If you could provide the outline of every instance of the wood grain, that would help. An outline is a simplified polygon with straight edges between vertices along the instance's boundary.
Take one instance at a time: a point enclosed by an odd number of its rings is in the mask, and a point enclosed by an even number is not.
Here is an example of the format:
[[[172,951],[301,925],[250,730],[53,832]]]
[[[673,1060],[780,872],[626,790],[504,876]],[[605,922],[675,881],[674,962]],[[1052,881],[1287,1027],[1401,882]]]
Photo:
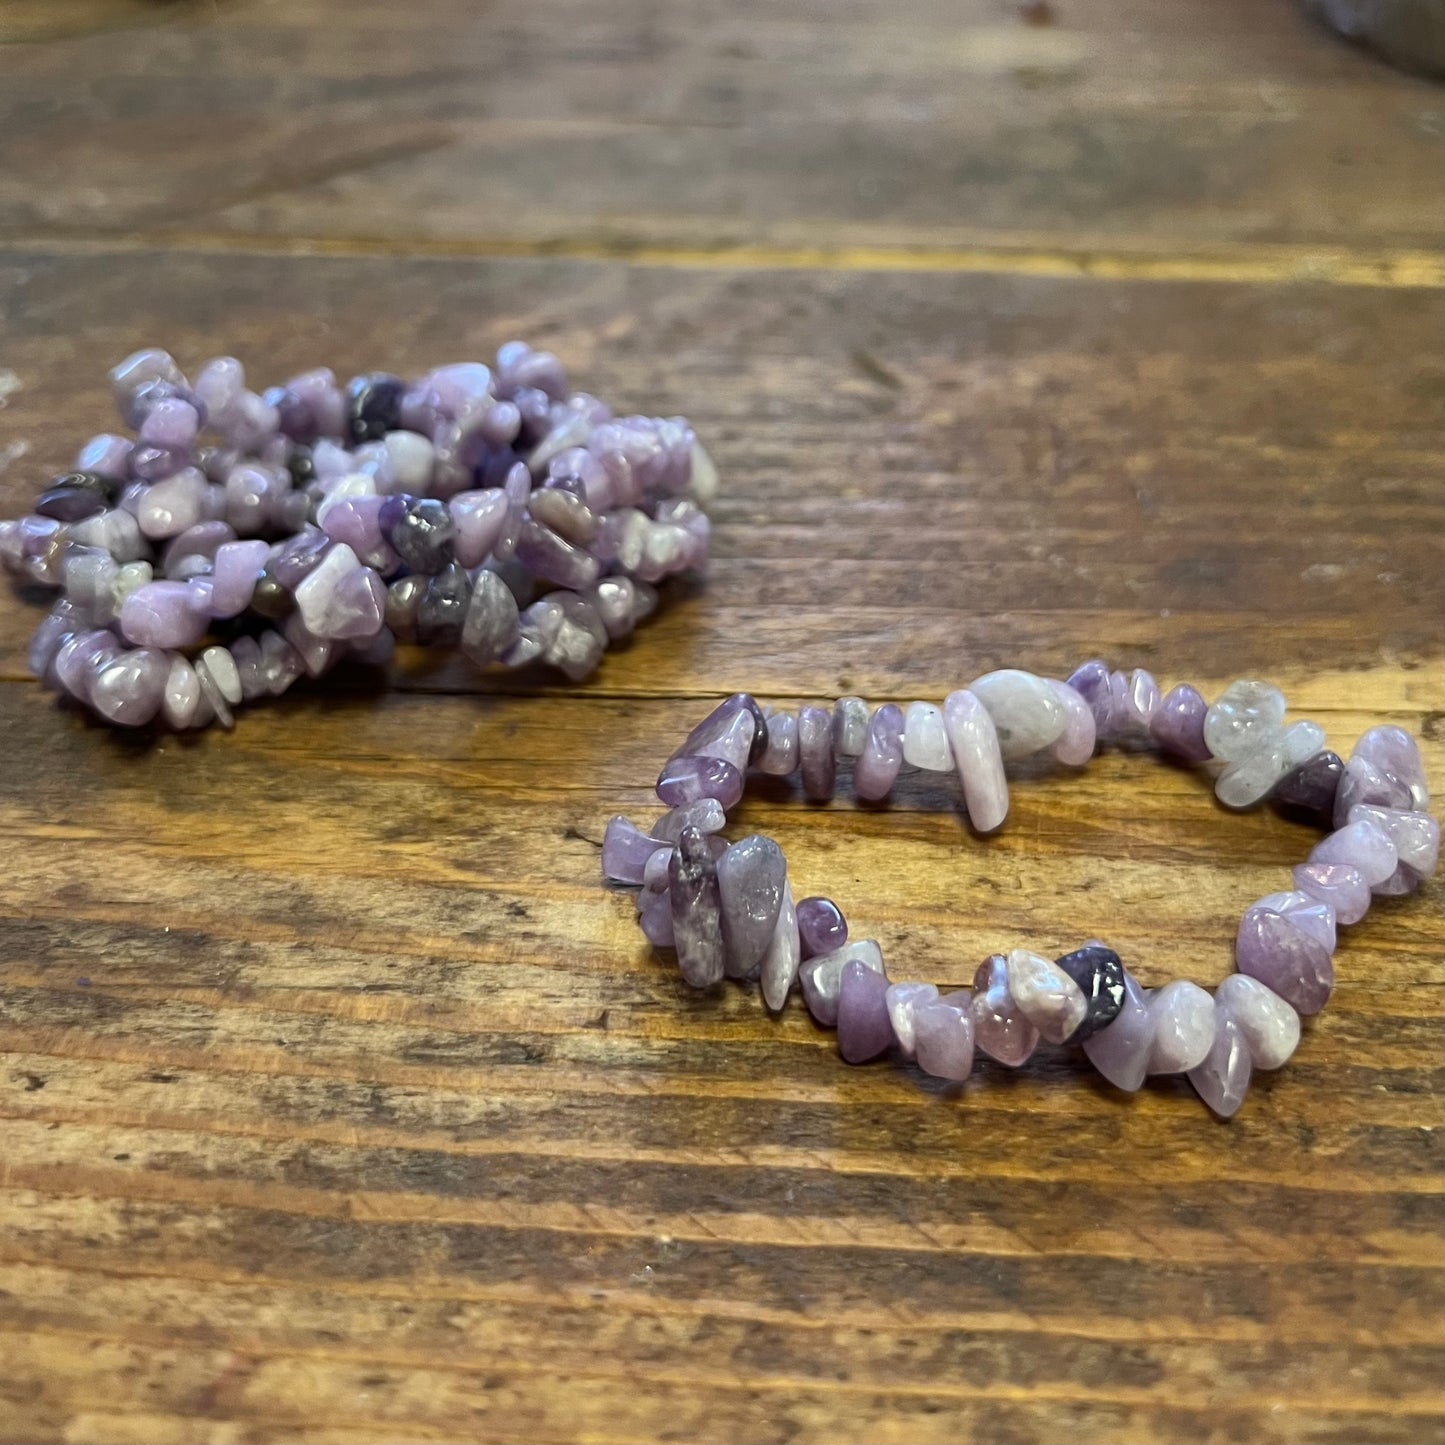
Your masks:
[[[24,675],[33,598],[0,598],[0,1441],[1441,1441],[1441,883],[1349,929],[1332,1006],[1225,1127],[1176,1079],[1124,1099],[1059,1049],[1014,1074],[986,1063],[961,1093],[892,1064],[849,1070],[797,1006],[775,1023],[744,990],[699,998],[641,944],[629,897],[598,882],[598,844],[608,814],[646,816],[660,758],[715,697],[745,686],[769,700],[929,697],[1003,662],[1057,672],[1093,652],[1214,690],[1241,673],[1271,676],[1343,746],[1378,720],[1420,732],[1437,794],[1445,783],[1440,314],[1436,92],[1333,45],[1286,6],[1072,5],[1036,32],[1006,6],[580,5],[328,5],[100,6],[53,14],[70,38],[0,49],[0,365],[19,382],[0,410],[0,509],[8,515],[108,417],[103,369],[142,340],[169,345],[186,364],[231,350],[264,382],[310,364],[417,369],[522,335],[558,350],[580,384],[627,407],[691,416],[723,468],[713,567],[583,687],[478,675],[459,659],[403,654],[385,676],[352,668],[198,738],[121,738],[48,701]],[[759,786],[736,821],[779,838],[800,889],[834,893],[900,972],[963,984],[981,955],[1026,938],[1048,953],[1101,934],[1149,981],[1223,978],[1240,908],[1281,884],[1311,835],[1271,814],[1225,815],[1202,780],[1147,755],[1108,751],[1077,776],[1020,767],[1009,826],[985,844],[967,832],[952,789],[909,779],[886,811]]]

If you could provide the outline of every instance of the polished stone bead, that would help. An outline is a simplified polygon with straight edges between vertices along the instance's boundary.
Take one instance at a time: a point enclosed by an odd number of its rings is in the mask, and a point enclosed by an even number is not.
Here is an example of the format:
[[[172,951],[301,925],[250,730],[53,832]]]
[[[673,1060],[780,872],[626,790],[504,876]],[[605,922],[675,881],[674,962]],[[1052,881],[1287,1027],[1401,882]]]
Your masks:
[[[589,594],[610,640],[621,639],[631,634],[635,626],[636,593],[633,580],[625,576],[603,577]]]
[[[349,438],[354,443],[382,440],[388,432],[400,429],[401,402],[407,390],[406,383],[397,377],[383,373],[373,373],[353,378],[346,388],[346,419]]]
[[[905,762],[910,766],[929,771],[951,772],[955,766],[945,727],[942,709],[932,703],[917,701],[909,704],[905,712],[903,750]]]
[[[188,582],[162,580],[151,582],[138,588],[126,597],[119,610],[119,627],[125,638],[136,646],[168,649],[194,646],[205,635],[209,622],[207,611],[202,608],[198,594]]]
[[[846,696],[835,700],[832,716],[832,744],[836,758],[854,758],[861,754],[866,742],[869,717],[868,705],[861,697]]]
[[[1240,1026],[1227,1010],[1216,1006],[1213,1039],[1205,1059],[1187,1071],[1189,1081],[1206,1105],[1220,1118],[1231,1118],[1239,1109],[1248,1091],[1253,1069],[1251,1054]]]
[[[665,887],[657,892],[639,895],[643,901],[639,911],[639,923],[650,944],[655,948],[674,948],[675,944],[670,891]],[[671,850],[665,850],[670,860]]]
[[[753,834],[731,845],[717,862],[725,956],[725,973],[734,978],[749,978],[758,967],[774,935],[786,880],[786,864],[780,848],[772,839]]]
[[[295,610],[295,597],[270,575],[264,573],[256,580],[249,602],[249,610],[272,621],[282,621]]]
[[[631,884],[642,883],[647,862],[656,851],[670,847],[667,842],[643,833],[622,815],[614,815],[607,823],[604,833],[601,861],[604,876],[613,881]]]
[[[382,628],[385,605],[385,587],[375,570],[362,566],[348,545],[336,543],[294,589],[297,611],[305,627],[316,636],[331,639],[367,638],[374,635]]]
[[[1083,766],[1093,757],[1097,740],[1097,727],[1093,712],[1078,692],[1058,679],[1048,679],[1049,683],[1064,710],[1065,718],[1063,730],[1052,746],[1052,755],[1058,761],[1068,766]]]
[[[526,509],[531,489],[531,478],[526,464],[519,461],[509,469],[503,482],[503,490],[507,503],[507,508],[501,529],[492,548],[492,556],[497,562],[508,561],[514,554],[519,534],[527,514]]]
[[[894,1038],[887,1001],[889,985],[885,976],[857,960],[851,960],[842,969],[838,1003],[838,1042],[841,1059],[850,1064],[860,1064],[880,1056],[892,1046]]]
[[[33,513],[65,523],[74,523],[102,513],[107,507],[106,499],[94,491],[58,486],[47,489],[41,493],[34,504]]]
[[[692,730],[673,756],[714,756],[722,758],[742,773],[748,767],[759,722],[752,710],[739,700],[741,695],[734,695],[719,705]]]
[[[142,536],[135,518],[129,513],[116,507],[82,522],[70,526],[69,535],[71,542],[101,548],[110,554],[117,563],[124,564],[150,557],[150,545]]]
[[[137,523],[143,535],[152,539],[165,539],[183,532],[201,520],[209,488],[203,476],[193,468],[185,468],[146,488],[140,498],[136,513]]]
[[[855,940],[834,951],[805,959],[800,963],[799,976],[805,1001],[810,1013],[818,1023],[831,1027],[836,1025],[838,1016],[838,1000],[843,969],[851,961],[856,960],[881,975],[885,972],[880,948],[874,940]]]
[[[782,902],[772,938],[764,953],[759,972],[760,987],[766,1006],[775,1012],[783,1008],[797,978],[801,960],[801,948],[798,924],[790,886],[785,879]]]
[[[880,706],[869,721],[866,740],[862,752],[857,756],[854,769],[854,785],[857,796],[866,801],[879,801],[887,797],[897,777],[903,761],[902,741],[904,726],[904,717],[901,709],[891,703]]]
[[[849,934],[847,922],[838,906],[829,898],[811,895],[797,903],[796,910],[803,958],[807,958],[835,951],[847,942]]]
[[[155,348],[146,348],[130,354],[110,371],[109,376],[115,401],[122,416],[132,425],[131,406],[136,397],[155,382],[164,381],[177,387],[186,386],[186,378],[168,352]]]
[[[177,731],[193,725],[203,713],[203,694],[194,667],[186,658],[174,654],[171,659],[163,694],[161,710],[166,724]]]
[[[305,527],[294,536],[279,544],[272,550],[266,565],[266,571],[286,588],[294,592],[303,579],[316,569],[333,548],[332,544],[323,532],[313,527]]]
[[[1092,942],[1057,959],[1055,964],[1075,982],[1085,999],[1086,1007],[1084,1018],[1072,1036],[1073,1041],[1080,1042],[1110,1024],[1121,1010],[1125,997],[1123,965],[1117,953],[1096,942]]]
[[[1095,719],[1097,740],[1103,741],[1110,735],[1113,719],[1113,712],[1110,670],[1105,662],[1092,658],[1080,665],[1066,680],[1066,684],[1079,694],[1090,709]]]
[[[1312,863],[1339,863],[1357,868],[1372,888],[1390,878],[1398,864],[1398,854],[1392,839],[1373,819],[1363,818],[1354,822],[1348,822],[1317,844],[1306,860]]]
[[[1214,1040],[1215,1028],[1214,1003],[1209,994],[1197,985],[1186,980],[1175,980],[1149,995],[1147,1005],[1153,1027],[1153,1040],[1148,1057],[1147,1072],[1151,1074],[1186,1073],[1207,1059]]]
[[[960,777],[966,807],[971,824],[980,833],[990,832],[1002,825],[1008,811],[1008,794],[1001,753],[993,722],[985,708],[972,693],[965,689],[949,694],[944,703],[945,729]]]
[[[261,677],[267,695],[275,697],[282,694],[305,673],[305,666],[296,650],[277,632],[268,630],[260,637],[261,653]]]
[[[1385,774],[1370,759],[1363,757],[1352,757],[1345,766],[1336,791],[1333,809],[1333,822],[1336,827],[1343,827],[1355,806],[1365,805],[1404,809],[1410,807],[1410,790],[1403,781]]]
[[[669,890],[674,939],[680,970],[685,981],[693,987],[710,987],[722,979],[726,968],[717,867],[703,834],[696,827],[683,827],[669,865]]]
[[[1119,1014],[1112,1023],[1085,1041],[1082,1046],[1085,1054],[1100,1074],[1115,1086],[1130,1092],[1137,1091],[1142,1085],[1148,1071],[1148,1063],[1154,1040],[1155,1020],[1148,1007],[1146,995],[1133,977],[1125,972],[1125,998]]]
[[[814,706],[804,706],[799,710],[798,719],[799,752],[804,796],[813,801],[828,801],[833,795],[836,783],[836,764],[833,743],[833,718],[828,710]]]
[[[1067,719],[1064,705],[1046,679],[1015,669],[1004,669],[985,674],[970,684],[968,689],[982,704],[992,720],[1002,757],[1006,760],[1017,759],[1034,754],[1055,743],[1063,734]]]
[[[797,770],[799,761],[798,723],[795,713],[784,711],[770,713],[766,720],[766,747],[758,763],[759,770],[769,775],[787,777]]]
[[[652,836],[670,844],[675,844],[684,830],[694,828],[703,834],[719,833],[726,824],[726,817],[723,808],[715,799],[705,798],[696,802],[683,805],[672,809],[659,818],[652,829]]]
[[[225,647],[213,646],[204,650],[199,659],[205,666],[208,675],[225,702],[232,706],[238,705],[243,699],[242,683],[234,656]]]
[[[73,698],[88,701],[92,682],[99,671],[121,653],[120,645],[113,633],[107,630],[91,630],[76,634],[65,641],[56,653],[52,666],[57,682]]]
[[[1289,1003],[1256,978],[1237,972],[1222,981],[1215,993],[1216,1011],[1223,1009],[1234,1019],[1243,1035],[1255,1067],[1265,1070],[1278,1069],[1291,1057],[1299,1042],[1301,1029],[1299,1015]]]
[[[293,612],[282,625],[282,633],[301,658],[308,676],[319,677],[330,667],[337,657],[337,645],[332,639],[319,637],[306,628],[299,614]]]
[[[1264,908],[1284,915],[1298,928],[1333,954],[1337,943],[1335,914],[1332,906],[1301,890],[1287,890],[1265,896],[1251,906]]]
[[[1050,961],[1025,949],[1014,949],[1006,956],[1006,975],[1009,992],[1023,1014],[1046,1041],[1061,1043],[1071,1038],[1084,1022],[1087,1012],[1087,1002],[1082,991],[1070,977]]]
[[[971,1003],[971,1011],[976,1045],[987,1055],[1009,1068],[1021,1066],[1036,1050],[1040,1035],[1013,997],[1009,987],[1007,961],[1004,955],[994,953],[981,964],[975,974]]]
[[[95,477],[110,482],[113,489],[106,495],[113,498],[115,485],[129,476],[128,462],[133,443],[128,438],[114,434],[100,434],[90,439],[80,450],[76,459],[76,472],[81,475]]]
[[[1350,810],[1348,824],[1370,822],[1377,826],[1393,843],[1397,856],[1397,866],[1410,869],[1417,882],[1434,874],[1438,860],[1440,847],[1440,824],[1428,814],[1411,810],[1386,808],[1367,805],[1357,805]]]
[[[1310,721],[1297,721],[1286,729],[1270,735],[1253,734],[1255,745],[1251,752],[1231,762],[1219,775],[1215,786],[1216,795],[1226,806],[1237,809],[1252,807],[1268,796],[1278,782],[1288,773],[1320,751],[1325,740],[1323,730]]]
[[[1227,762],[1235,762],[1245,758],[1281,731],[1286,710],[1285,698],[1278,688],[1259,680],[1240,680],[1231,684],[1208,709],[1204,725],[1204,741],[1213,756]]]
[[[497,660],[506,667],[520,667],[543,656],[551,649],[561,630],[565,619],[564,611],[554,594],[543,597],[522,610],[518,616],[517,632],[512,642],[502,651]]]
[[[451,646],[460,642],[474,590],[470,574],[458,564],[452,562],[430,577],[418,603],[416,615],[417,639],[424,644]]]
[[[265,687],[261,674],[261,660],[259,644],[253,637],[244,635],[231,642],[229,649],[235,663],[241,687],[243,701],[249,702],[264,694]]]
[[[594,586],[600,575],[600,564],[593,555],[567,541],[556,533],[529,518],[522,523],[514,552],[520,562],[538,577],[569,589],[580,590]]]
[[[594,608],[575,593],[560,591],[550,595],[558,599],[562,614],[555,636],[543,654],[543,660],[560,671],[571,680],[579,681],[591,674],[601,662],[607,643],[606,633]]]
[[[1291,870],[1295,888],[1332,907],[1338,924],[1348,925],[1359,922],[1368,912],[1371,899],[1370,887],[1359,870],[1349,865],[1325,863],[1304,863]]]
[[[1121,738],[1148,737],[1151,732],[1153,718],[1161,702],[1158,686],[1152,675],[1144,669],[1135,669],[1127,675],[1120,673],[1110,674],[1114,735]]]
[[[1279,779],[1270,795],[1273,805],[1287,815],[1328,828],[1332,826],[1334,803],[1345,764],[1338,754],[1325,749],[1302,762]]]
[[[452,543],[455,558],[463,566],[469,568],[480,566],[491,554],[502,533],[508,517],[509,503],[507,495],[500,487],[484,490],[466,491],[452,495],[447,504],[455,529]]]
[[[1322,1010],[1334,987],[1334,972],[1330,950],[1315,936],[1301,928],[1286,914],[1256,905],[1244,910],[1236,941],[1236,963],[1239,971],[1261,981],[1301,1014],[1310,1016]]]
[[[972,1071],[975,1040],[970,1002],[966,991],[957,991],[935,1002],[924,1004],[915,1009],[913,1022],[915,1058],[920,1068],[931,1076],[954,1082],[964,1082]]]
[[[169,659],[165,652],[151,647],[121,652],[95,672],[90,684],[89,700],[97,712],[109,721],[124,726],[141,726],[151,721],[161,709],[170,670]]]
[[[520,624],[516,600],[505,582],[495,573],[483,568],[472,585],[461,629],[460,646],[466,656],[480,667],[495,661],[517,636]]]
[[[456,527],[447,504],[435,498],[424,497],[412,499],[393,497],[384,504],[378,518],[380,527],[388,542],[408,568],[417,573],[435,574],[453,561]]]
[[[728,811],[740,801],[743,793],[743,775],[725,759],[708,757],[684,757],[669,760],[659,774],[656,789],[659,799],[669,807],[709,798],[715,799]]]
[[[932,984],[913,982],[889,984],[886,991],[885,1001],[891,1028],[901,1054],[906,1059],[912,1059],[915,1054],[914,1016],[917,1009],[937,1001],[940,991]]]
[[[1380,725],[1369,729],[1361,736],[1352,752],[1351,759],[1367,763],[1383,778],[1409,792],[1408,801],[1397,805],[1387,804],[1383,806],[1400,806],[1422,811],[1429,806],[1429,792],[1427,776],[1416,740],[1402,728],[1392,725]],[[1364,803],[1372,800],[1360,799]]]
[[[38,678],[46,678],[59,651],[66,641],[87,626],[76,606],[71,600],[62,597],[42,621],[31,639],[27,651],[27,664],[32,675]]]
[[[1191,685],[1179,684],[1163,697],[1151,720],[1150,731],[1162,752],[1191,763],[1206,761],[1212,756],[1203,734],[1208,707],[1202,695]]]

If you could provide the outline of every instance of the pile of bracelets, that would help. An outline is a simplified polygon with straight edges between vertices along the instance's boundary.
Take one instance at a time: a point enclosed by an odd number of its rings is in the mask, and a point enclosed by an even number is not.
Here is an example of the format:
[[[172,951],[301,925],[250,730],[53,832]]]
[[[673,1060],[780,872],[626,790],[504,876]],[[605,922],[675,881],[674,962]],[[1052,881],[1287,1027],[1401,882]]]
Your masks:
[[[1398,726],[1372,727],[1344,762],[1312,721],[1285,723],[1286,701],[1279,689],[1254,679],[1234,682],[1211,705],[1187,683],[1163,695],[1147,671],[1119,672],[1096,660],[1084,663],[1065,682],[1015,670],[993,671],[943,700],[871,708],[858,696],[793,711],[764,709],[746,693],[728,698],[694,729],[661,770],[656,793],[669,810],[645,833],[621,816],[609,820],[601,854],[605,878],[638,887],[640,926],[655,948],[673,950],[684,981],[702,989],[730,979],[758,985],[767,1008],[780,1012],[796,986],[816,1023],[837,1029],[840,1056],[855,1065],[892,1053],[940,1079],[962,1082],[972,1072],[976,1049],[1008,1068],[1025,1064],[1040,1043],[1079,1045],[1098,1073],[1123,1090],[1138,1090],[1148,1075],[1185,1074],[1206,1104],[1223,1118],[1240,1108],[1255,1069],[1277,1070],[1296,1050],[1302,1017],[1319,1013],[1333,990],[1337,926],[1359,923],[1375,898],[1410,893],[1435,870],[1440,840],[1417,744]],[[931,983],[889,980],[877,941],[852,939],[841,908],[824,896],[794,900],[783,853],[774,840],[755,834],[729,844],[719,836],[751,770],[777,778],[800,774],[803,797],[818,803],[833,797],[842,763],[859,799],[882,802],[904,770],[957,774],[971,825],[982,834],[999,828],[1009,808],[1006,762],[1042,752],[1068,768],[1088,763],[1099,744],[1141,742],[1210,774],[1219,802],[1236,810],[1270,802],[1328,833],[1292,872],[1291,886],[1245,908],[1235,943],[1237,971],[1211,994],[1187,979],[1142,988],[1113,949],[1093,938],[1055,960],[1020,947],[993,954],[980,963],[971,988],[942,993]]]
[[[449,364],[411,381],[380,372],[356,377],[343,388],[328,368],[309,371],[261,393],[248,389],[242,363],[226,356],[205,363],[190,382],[164,350],[138,350],[110,373],[118,410],[135,437],[100,434],[81,447],[73,470],[48,482],[28,516],[0,523],[0,558],[18,578],[61,591],[30,645],[30,666],[47,684],[115,725],[230,726],[238,704],[282,693],[302,675],[318,676],[344,655],[385,662],[396,642],[457,646],[478,665],[518,668],[537,660],[580,680],[656,606],[659,581],[705,564],[710,530],[704,506],[717,487],[716,470],[683,418],[616,417],[598,398],[571,390],[555,356],[514,341],[500,348],[494,365]]]

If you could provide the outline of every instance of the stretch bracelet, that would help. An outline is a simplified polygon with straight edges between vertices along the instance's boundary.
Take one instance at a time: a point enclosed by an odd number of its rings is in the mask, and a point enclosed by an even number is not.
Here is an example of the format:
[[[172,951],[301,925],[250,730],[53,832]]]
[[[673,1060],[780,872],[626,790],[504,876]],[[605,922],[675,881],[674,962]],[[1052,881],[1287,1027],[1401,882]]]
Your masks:
[[[31,641],[30,665],[36,675],[115,725],[230,726],[238,703],[280,694],[302,675],[318,676],[344,655],[385,662],[396,641],[457,646],[480,666],[519,667],[538,660],[580,680],[657,605],[656,583],[705,564],[710,530],[704,506],[716,491],[717,471],[683,418],[615,417],[595,396],[572,392],[557,357],[515,341],[501,347],[494,364],[447,364],[412,382],[382,372],[356,377],[343,390],[329,369],[311,370],[261,394],[247,389],[241,362],[224,356],[205,363],[191,385],[167,352],[139,350],[110,372],[117,406],[136,436],[96,435],[80,450],[74,470],[50,482],[27,517],[0,523],[0,558],[19,578],[63,593]]]
[[[654,947],[673,950],[685,982],[704,989],[726,978],[757,983],[767,1008],[780,1012],[797,984],[816,1023],[837,1029],[841,1058],[856,1065],[893,1052],[941,1080],[962,1081],[971,1073],[976,1048],[1006,1067],[1023,1065],[1040,1043],[1079,1044],[1098,1072],[1122,1090],[1137,1091],[1148,1075],[1185,1073],[1205,1103],[1221,1118],[1238,1111],[1255,1069],[1278,1069],[1300,1042],[1300,1018],[1320,1012],[1333,990],[1337,926],[1359,923],[1375,898],[1409,893],[1436,869],[1440,837],[1417,744],[1398,726],[1373,727],[1360,738],[1347,762],[1324,746],[1324,733],[1312,722],[1285,723],[1286,701],[1279,689],[1254,679],[1233,682],[1211,706],[1188,684],[1163,695],[1148,672],[1121,673],[1090,660],[1064,682],[1014,670],[990,672],[942,702],[870,707],[858,696],[792,711],[764,709],[746,693],[728,698],[694,729],[661,770],[656,793],[669,809],[646,834],[620,815],[609,820],[601,852],[605,878],[636,886],[640,926]],[[719,835],[751,769],[780,778],[800,773],[804,797],[818,803],[833,797],[840,763],[850,764],[855,794],[868,802],[884,800],[902,771],[957,772],[971,825],[982,834],[1001,827],[1009,808],[1005,762],[1041,752],[1070,767],[1086,764],[1099,744],[1147,741],[1174,759],[1210,769],[1219,801],[1238,810],[1266,801],[1329,832],[1293,871],[1291,888],[1260,899],[1244,911],[1236,941],[1236,972],[1211,994],[1189,980],[1144,989],[1106,944],[1094,939],[1053,961],[1021,947],[990,956],[978,967],[972,987],[943,994],[933,984],[889,980],[877,941],[852,939],[841,909],[827,897],[793,898],[783,853],[773,840],[755,834],[728,845]]]

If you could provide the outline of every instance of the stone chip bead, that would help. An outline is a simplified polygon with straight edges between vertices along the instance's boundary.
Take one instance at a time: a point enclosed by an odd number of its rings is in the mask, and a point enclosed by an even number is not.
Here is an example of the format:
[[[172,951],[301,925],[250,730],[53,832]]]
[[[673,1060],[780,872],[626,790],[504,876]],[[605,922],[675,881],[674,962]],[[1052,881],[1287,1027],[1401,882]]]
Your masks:
[[[1205,723],[1209,707],[1198,690],[1188,684],[1179,684],[1164,695],[1151,720],[1150,727],[1151,734],[1162,750],[1172,756],[1191,763],[1206,762],[1212,756],[1205,738]]]
[[[1286,703],[1283,693],[1273,685],[1257,680],[1240,680],[1230,684],[1209,708],[1205,718],[1203,736],[1212,756],[1227,762],[1235,762],[1247,757],[1259,747],[1282,731]]]
[[[975,829],[981,833],[995,831],[1003,822],[1008,812],[1008,790],[997,735],[991,717],[981,703],[970,691],[963,689],[949,694],[944,703],[945,728],[959,774],[969,819]]]
[[[1058,966],[1046,959],[1025,949],[1013,949],[1006,957],[1006,974],[1008,990],[1019,1009],[1044,1039],[1052,1043],[1062,1043],[1073,1037],[1083,1024],[1088,1013],[1088,1002],[1078,984]]]
[[[1396,806],[1422,811],[1429,806],[1430,797],[1427,776],[1416,740],[1402,728],[1392,725],[1379,725],[1363,733],[1352,751],[1351,761],[1369,765],[1377,776],[1396,789],[1403,789],[1409,798]],[[1373,800],[1361,798],[1359,802],[1369,802]]]
[[[764,953],[759,972],[760,989],[767,1007],[775,1012],[783,1008],[797,979],[801,961],[801,947],[798,923],[790,885],[785,878],[782,901],[772,939]]]
[[[1151,994],[1146,1004],[1153,1029],[1153,1038],[1148,1058],[1147,1072],[1151,1074],[1187,1073],[1205,1061],[1213,1045],[1215,1032],[1214,1002],[1205,990],[1188,980],[1174,980]]]
[[[1257,746],[1246,755],[1230,763],[1221,773],[1216,782],[1216,797],[1229,808],[1248,808],[1264,800],[1282,779],[1323,748],[1324,734],[1317,724],[1307,721],[1298,721],[1278,733],[1256,738]]]
[[[703,833],[695,827],[683,828],[668,867],[668,887],[674,942],[680,971],[686,983],[699,989],[720,983],[726,970],[717,869]]]
[[[1253,1066],[1263,1070],[1273,1070],[1282,1066],[1293,1054],[1298,1045],[1301,1031],[1299,1015],[1291,1005],[1259,980],[1243,973],[1233,973],[1221,983],[1215,993],[1216,1010],[1225,1010],[1237,1024],[1249,1049]]]
[[[846,965],[855,961],[881,975],[885,975],[882,953],[876,941],[866,939],[853,941],[834,951],[805,959],[800,965],[799,976],[807,1009],[819,1024],[829,1027],[836,1026],[838,1019],[838,1001],[843,971]]]
[[[843,967],[840,978],[837,1025],[839,1050],[844,1061],[851,1064],[861,1064],[881,1055],[893,1045],[894,1035],[887,1000],[890,984],[885,976],[858,959],[851,959]]]
[[[857,796],[866,801],[880,801],[887,797],[899,773],[903,759],[904,716],[901,709],[891,703],[880,706],[869,721],[865,743],[854,763],[854,786]]]
[[[1144,1084],[1154,1041],[1157,1020],[1148,1005],[1148,998],[1135,979],[1125,971],[1125,997],[1119,1013],[1113,1022],[1083,1042],[1083,1051],[1100,1074],[1117,1087],[1129,1092],[1136,1092]]]
[[[1392,842],[1397,856],[1397,868],[1390,878],[1377,886],[1383,891],[1387,884],[1394,884],[1391,892],[1408,892],[1435,872],[1440,850],[1440,825],[1432,816],[1411,810],[1396,809],[1356,804],[1349,813],[1348,824],[1372,823]]]
[[[1347,823],[1321,841],[1310,853],[1308,861],[1312,863],[1339,863],[1357,868],[1371,889],[1387,881],[1395,871],[1399,861],[1397,850],[1389,835],[1370,817]]]
[[[1007,1067],[1019,1067],[1031,1057],[1038,1045],[1040,1033],[1014,998],[1009,987],[1007,960],[1003,955],[995,954],[986,959],[976,971],[970,1005],[976,1046],[987,1055]]]
[[[1236,938],[1236,965],[1239,971],[1260,981],[1285,1000],[1300,1014],[1311,1015],[1322,1010],[1334,987],[1334,973],[1331,951],[1316,932],[1301,926],[1286,912],[1257,904],[1245,910]]]
[[[1207,1057],[1186,1072],[1190,1083],[1209,1108],[1220,1118],[1228,1119],[1238,1111],[1248,1091],[1253,1071],[1252,1057],[1241,1027],[1229,1011],[1216,1005],[1212,1041]]]
[[[1064,710],[1065,718],[1064,728],[1051,748],[1052,755],[1059,762],[1073,767],[1084,766],[1093,756],[1097,741],[1097,726],[1093,712],[1080,694],[1066,683],[1050,678],[1049,683]]]
[[[975,1045],[971,1005],[967,991],[955,991],[934,1002],[922,1004],[915,1009],[913,1021],[915,1058],[919,1066],[926,1074],[954,1083],[965,1081],[972,1071]]]
[[[1124,968],[1118,954],[1098,942],[1091,942],[1083,947],[1058,958],[1056,964],[1077,986],[1084,997],[1086,1008],[1084,1018],[1072,1035],[1074,1041],[1081,1042],[1108,1025],[1117,1017],[1125,1001]]]
[[[668,760],[658,777],[656,788],[659,799],[670,807],[697,801],[704,798],[713,798],[727,811],[741,802],[744,785],[743,774],[726,759],[714,757],[681,757]]]
[[[906,709],[903,746],[904,760],[909,766],[928,771],[951,772],[955,765],[944,724],[943,712],[937,705],[925,702],[911,702]]]
[[[893,1034],[901,1056],[906,1059],[913,1059],[915,1052],[915,1039],[914,1020],[917,1009],[938,1000],[940,991],[932,984],[913,982],[901,982],[888,985],[885,1001]]]
[[[988,673],[974,680],[967,689],[984,707],[992,721],[1003,760],[1019,759],[1041,751],[1056,742],[1064,732],[1068,717],[1063,703],[1046,679],[1016,669],[1005,669]]]
[[[798,711],[798,737],[803,793],[810,801],[823,802],[832,798],[836,781],[836,766],[833,742],[833,719],[830,711],[814,706],[805,706]]]
[[[716,864],[725,951],[725,971],[729,977],[748,978],[758,968],[775,932],[786,882],[786,865],[780,848],[773,840],[754,833],[729,847]]]
[[[832,952],[842,947],[848,941],[849,931],[846,919],[837,905],[828,897],[812,896],[800,900],[796,906],[797,919],[804,958]]]
[[[1337,924],[1349,925],[1359,922],[1368,912],[1371,900],[1370,886],[1357,868],[1342,864],[1311,862],[1295,866],[1291,873],[1295,889],[1333,907]]]
[[[758,763],[759,770],[769,775],[787,777],[797,770],[799,763],[798,723],[796,715],[790,712],[773,712],[766,719],[766,747]]]
[[[863,751],[867,740],[869,717],[868,705],[861,697],[846,696],[835,700],[832,717],[834,754],[838,758],[857,758]]]
[[[1337,753],[1324,748],[1284,774],[1275,785],[1271,794],[1271,801],[1281,812],[1327,828],[1332,826],[1335,801],[1345,764]]]

